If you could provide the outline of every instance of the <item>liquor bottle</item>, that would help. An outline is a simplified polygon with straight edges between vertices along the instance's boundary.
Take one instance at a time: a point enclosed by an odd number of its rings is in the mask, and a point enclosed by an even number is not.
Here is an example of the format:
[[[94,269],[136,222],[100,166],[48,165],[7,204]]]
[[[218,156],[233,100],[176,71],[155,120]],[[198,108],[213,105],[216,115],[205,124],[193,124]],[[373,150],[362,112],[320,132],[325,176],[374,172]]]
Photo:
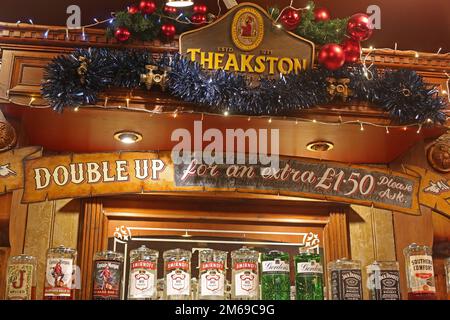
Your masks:
[[[398,262],[394,261],[375,261],[366,267],[368,279],[367,280],[367,286],[369,290],[371,300],[401,300],[400,282],[399,267]]]
[[[258,268],[259,258],[259,252],[245,247],[231,252],[232,264],[232,300],[257,300],[259,296],[259,272]]]
[[[5,300],[36,300],[36,279],[37,259],[32,256],[21,254],[21,255],[9,257],[7,271],[6,289]]]
[[[405,258],[408,292],[408,300],[432,300],[436,299],[436,289],[435,284],[432,251],[430,247],[413,243],[404,249],[403,251]]]
[[[274,250],[261,254],[261,300],[290,300],[290,258],[288,253],[276,250]]]
[[[164,264],[164,275],[165,283],[164,298],[168,300],[191,300],[191,259],[192,253],[189,251],[181,249],[173,249],[163,252]]]
[[[97,252],[94,256],[93,279],[92,300],[120,300],[123,288],[123,266],[124,258],[123,254],[113,251],[103,251]]]
[[[130,251],[130,268],[129,275],[128,298],[130,300],[155,300],[157,296],[157,267],[159,254],[158,251],[149,249],[144,244],[140,247]]]
[[[201,249],[199,252],[199,279],[200,283],[198,287],[198,298],[201,300],[223,300],[225,297],[225,284],[227,260],[227,252],[218,250],[208,249]]]
[[[450,300],[450,257],[446,259],[445,260],[445,266],[446,284],[447,300]]]
[[[75,290],[72,285],[73,281],[73,273],[76,262],[77,251],[71,248],[67,248],[62,245],[55,248],[49,248],[47,251],[47,256],[44,289],[44,300],[73,300],[75,296]]]
[[[361,265],[360,261],[355,260],[351,260],[344,258],[329,263],[328,268],[329,292],[330,300],[363,300],[362,285],[362,278]]]
[[[294,257],[295,267],[296,272],[295,276],[296,288],[296,300],[323,300],[323,268],[321,262],[321,258],[319,254],[311,252],[306,249],[300,248],[299,254]]]

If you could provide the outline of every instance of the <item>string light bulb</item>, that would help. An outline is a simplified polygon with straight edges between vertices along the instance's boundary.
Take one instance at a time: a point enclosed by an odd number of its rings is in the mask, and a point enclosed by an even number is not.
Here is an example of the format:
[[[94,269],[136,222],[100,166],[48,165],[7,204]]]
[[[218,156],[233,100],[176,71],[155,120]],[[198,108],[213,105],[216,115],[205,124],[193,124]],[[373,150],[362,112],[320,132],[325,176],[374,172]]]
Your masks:
[[[226,112],[225,110],[223,114],[225,115],[223,116],[228,116],[229,114],[230,113],[226,110]]]
[[[29,102],[29,106],[32,106],[33,102],[37,99],[35,97],[31,97]]]
[[[418,130],[415,132],[418,134],[420,134],[422,127],[422,125],[419,125]]]
[[[390,132],[388,127],[386,125],[386,134],[389,134]]]
[[[272,118],[269,118],[268,121],[268,123],[272,123]]]
[[[364,131],[364,127],[362,122],[360,122],[360,131]]]

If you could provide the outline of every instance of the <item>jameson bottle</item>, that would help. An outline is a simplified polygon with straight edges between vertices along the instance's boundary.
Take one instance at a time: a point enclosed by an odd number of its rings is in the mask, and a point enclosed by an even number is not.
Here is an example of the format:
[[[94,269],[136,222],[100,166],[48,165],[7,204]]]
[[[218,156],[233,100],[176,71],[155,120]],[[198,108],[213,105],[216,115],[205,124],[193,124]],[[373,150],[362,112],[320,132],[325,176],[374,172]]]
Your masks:
[[[290,264],[289,254],[281,251],[274,250],[261,254],[261,300],[290,300]]]
[[[93,278],[92,300],[121,300],[123,269],[124,258],[123,254],[113,251],[102,251],[97,253],[94,255]]]
[[[198,296],[199,300],[221,300],[225,299],[225,283],[226,275],[225,275],[227,264],[227,252],[218,250],[208,249],[201,249],[199,252],[199,275]]]
[[[366,267],[368,277],[367,282],[367,286],[369,290],[371,300],[401,300],[400,284],[399,279],[400,279],[398,262],[394,261],[375,261]]]
[[[191,260],[192,252],[182,249],[174,249],[163,252],[164,264],[164,273],[165,283],[164,298],[167,300],[191,300]]]
[[[155,300],[157,296],[157,266],[159,253],[155,250],[152,250],[143,245],[137,249],[130,251],[130,268],[129,275],[128,298],[130,300]]]
[[[232,264],[232,300],[257,300],[259,296],[259,274],[258,270],[259,258],[259,252],[250,249],[246,247],[231,252]]]
[[[360,261],[355,260],[351,260],[344,258],[331,262],[328,266],[328,272],[330,300],[363,300],[362,285],[362,278],[361,265]]]
[[[408,292],[408,300],[432,300],[436,299],[436,293],[433,264],[431,248],[424,245],[422,246],[414,243],[403,249],[403,251],[405,258]]]
[[[75,290],[73,287],[73,274],[76,264],[77,251],[71,248],[67,248],[62,245],[58,247],[48,249],[47,255],[44,290],[44,300],[73,300],[75,296]]]
[[[23,254],[16,256],[11,256],[8,260],[7,275],[5,300],[36,300],[36,277],[37,261],[35,257]]]
[[[296,300],[323,300],[323,268],[321,262],[321,258],[319,254],[311,252],[300,247],[300,253],[294,257],[294,260],[296,272],[295,276],[296,292]]]

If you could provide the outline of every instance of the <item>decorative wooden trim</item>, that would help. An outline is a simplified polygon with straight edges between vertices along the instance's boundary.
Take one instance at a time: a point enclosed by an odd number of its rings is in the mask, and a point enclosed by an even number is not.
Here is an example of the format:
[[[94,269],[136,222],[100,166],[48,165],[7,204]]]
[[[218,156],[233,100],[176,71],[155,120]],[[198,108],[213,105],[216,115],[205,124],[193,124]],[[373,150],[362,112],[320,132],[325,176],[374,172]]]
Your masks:
[[[10,243],[11,251],[11,255],[15,255],[22,254],[24,249],[25,243],[25,236],[27,225],[27,220],[28,206],[21,203],[22,193],[23,195],[23,189],[19,189],[12,192],[10,223],[9,226]]]
[[[325,259],[327,263],[341,258],[351,258],[350,251],[349,236],[349,228],[346,213],[344,212],[331,212],[330,214],[329,221],[324,230],[324,241],[326,250],[325,251]]]
[[[96,198],[86,199],[82,204],[81,220],[82,225],[80,229],[81,233],[78,244],[81,274],[81,292],[80,299],[87,300],[91,298],[92,278],[93,271],[92,266],[93,257],[96,252],[106,249],[107,245],[107,218],[103,213],[103,206],[102,201]]]
[[[25,46],[68,47],[68,48],[81,47],[115,47],[120,48],[124,45],[113,39],[107,39],[104,29],[95,29],[91,28],[85,29],[85,34],[86,40],[82,39],[82,29],[68,29],[65,27],[39,25],[19,24],[0,22],[0,42],[10,46],[18,45]],[[163,42],[159,40],[147,41],[134,41],[126,46],[130,48],[145,49],[155,52],[161,52],[178,51],[178,39],[177,37],[169,42]],[[48,36],[44,36],[47,30],[49,31]]]

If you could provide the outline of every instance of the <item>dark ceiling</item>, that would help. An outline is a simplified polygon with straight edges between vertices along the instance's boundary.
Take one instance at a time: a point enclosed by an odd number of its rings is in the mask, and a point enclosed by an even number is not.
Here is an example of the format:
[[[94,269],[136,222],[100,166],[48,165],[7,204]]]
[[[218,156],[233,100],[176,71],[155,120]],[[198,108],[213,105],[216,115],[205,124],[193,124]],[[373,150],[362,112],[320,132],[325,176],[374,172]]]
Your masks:
[[[442,53],[450,52],[450,0],[316,0],[317,7],[324,6],[329,9],[333,17],[345,17],[357,12],[365,12],[369,5],[378,5],[381,10],[381,30],[376,30],[372,38],[363,45],[367,47],[371,45],[378,48],[385,47],[393,48],[396,41],[399,49],[435,52],[442,46]],[[30,17],[35,24],[58,25],[64,25],[67,18],[66,9],[69,5],[75,4],[81,7],[83,24],[93,23],[93,18],[103,19],[108,18],[110,12],[121,10],[134,1],[126,0],[0,0],[0,21],[10,22],[27,21]],[[257,3],[266,8],[275,5],[284,6],[290,2],[286,0],[255,0],[250,2]],[[217,0],[201,0],[208,5],[210,12],[217,13]],[[294,0],[294,6],[301,7],[306,5],[307,0]],[[222,13],[226,10],[222,0],[219,0],[223,8]]]

